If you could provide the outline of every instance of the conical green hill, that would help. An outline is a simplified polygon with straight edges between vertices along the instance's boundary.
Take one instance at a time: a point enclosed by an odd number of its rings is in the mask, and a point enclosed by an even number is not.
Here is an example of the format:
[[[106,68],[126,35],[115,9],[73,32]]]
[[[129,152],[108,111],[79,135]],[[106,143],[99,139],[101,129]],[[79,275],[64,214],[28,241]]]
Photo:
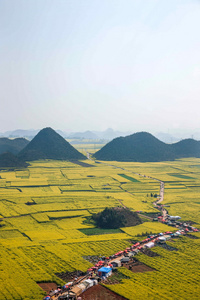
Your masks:
[[[33,139],[18,155],[18,157],[24,161],[30,161],[42,159],[68,160],[77,160],[79,159],[82,160],[87,158],[73,147],[67,141],[51,128],[43,128]]]

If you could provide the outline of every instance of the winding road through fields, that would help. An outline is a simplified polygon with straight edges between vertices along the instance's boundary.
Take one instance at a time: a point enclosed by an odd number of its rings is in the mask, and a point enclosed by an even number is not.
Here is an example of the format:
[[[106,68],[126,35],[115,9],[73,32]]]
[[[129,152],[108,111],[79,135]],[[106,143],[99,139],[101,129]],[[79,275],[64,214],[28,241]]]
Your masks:
[[[156,178],[143,174],[142,174],[128,170],[124,168],[110,164],[103,162],[98,161],[98,163],[113,167],[130,173],[136,175],[146,178],[154,180],[161,183],[160,184],[159,199],[157,201],[153,202],[153,204],[157,209],[158,207],[157,203],[158,204],[161,203],[164,199],[164,186],[165,188],[164,182]],[[167,214],[167,210],[166,209],[162,207],[161,211],[162,213],[163,219],[165,219]],[[90,153],[86,151],[88,159],[93,160],[91,159],[91,155]],[[123,201],[118,200],[123,207],[128,208],[121,202]],[[153,218],[146,216],[144,217],[148,217],[146,218],[153,220]],[[142,214],[141,216],[143,216]]]

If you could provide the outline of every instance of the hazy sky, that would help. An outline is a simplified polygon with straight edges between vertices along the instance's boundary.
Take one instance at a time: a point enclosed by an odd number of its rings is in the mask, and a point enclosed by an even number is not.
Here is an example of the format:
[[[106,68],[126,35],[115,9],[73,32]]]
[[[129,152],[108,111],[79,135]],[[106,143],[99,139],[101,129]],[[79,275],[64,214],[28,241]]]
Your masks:
[[[104,130],[109,127],[123,131],[164,131],[183,128],[195,129],[200,127],[200,0],[0,0],[0,99],[1,103],[0,112],[0,132],[17,129],[37,129],[49,126],[55,129],[75,131],[96,130]]]

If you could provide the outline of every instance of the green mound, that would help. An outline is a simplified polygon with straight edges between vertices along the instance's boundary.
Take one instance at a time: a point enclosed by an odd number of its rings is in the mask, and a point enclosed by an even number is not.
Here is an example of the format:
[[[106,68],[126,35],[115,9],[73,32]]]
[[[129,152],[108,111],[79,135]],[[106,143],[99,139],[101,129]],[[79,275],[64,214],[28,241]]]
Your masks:
[[[10,153],[16,154],[20,152],[29,142],[29,141],[24,138],[17,138],[13,139],[5,138],[0,138],[0,154],[7,152],[12,152]]]
[[[127,226],[134,226],[138,225],[142,223],[142,221],[136,212],[131,211],[127,208],[120,207],[116,207],[114,208],[106,208],[101,212],[97,214],[94,214],[92,217],[96,224],[99,228],[110,229],[115,229]]]
[[[94,154],[95,158],[99,160],[112,161],[122,161],[145,162],[151,162],[166,161],[173,160],[178,158],[193,157],[200,157],[200,142],[190,139],[184,140],[174,144],[167,144],[159,140],[149,133],[145,132],[140,132],[124,137],[120,137],[113,140],[107,144],[101,149]]]
[[[73,147],[67,141],[51,128],[43,128],[33,139],[18,155],[19,158],[24,161],[30,161],[42,159],[66,160],[76,160],[80,159],[82,160],[87,158]]]
[[[28,166],[28,164],[18,158],[13,154],[8,152],[1,154],[0,157],[0,166],[1,170],[3,168],[24,168]]]

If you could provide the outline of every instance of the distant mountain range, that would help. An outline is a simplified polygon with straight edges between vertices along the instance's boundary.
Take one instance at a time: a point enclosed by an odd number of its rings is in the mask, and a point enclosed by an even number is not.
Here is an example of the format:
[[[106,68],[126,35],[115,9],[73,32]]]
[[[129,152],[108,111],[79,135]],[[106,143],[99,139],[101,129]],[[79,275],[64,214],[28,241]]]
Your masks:
[[[66,138],[71,139],[91,139],[96,140],[94,139],[99,139],[99,138],[94,132],[90,131],[87,131],[83,132],[78,132],[72,133]]]
[[[39,130],[29,129],[31,130],[16,129],[18,130],[11,131],[7,131],[3,133],[0,133],[0,136],[5,137],[13,138],[22,137],[26,138],[31,139],[39,132]]]
[[[94,154],[94,157],[99,160],[112,161],[124,161],[147,162],[167,161],[187,157],[200,157],[200,142],[193,139],[187,139],[171,144],[164,143],[149,133],[145,132],[140,132],[124,137],[119,137],[114,139]],[[17,138],[12,140],[7,138],[0,138],[0,151],[12,151],[21,162],[44,159],[67,160],[83,160],[87,158],[78,151],[60,135],[57,132],[50,128],[45,128],[40,131],[37,134],[30,142],[23,138]],[[1,157],[4,165],[6,166],[6,161],[8,161],[8,165],[10,168],[9,158],[13,165],[16,161],[16,167],[21,164],[19,161],[15,160],[13,156],[9,153]],[[87,132],[89,137],[90,132]]]
[[[131,132],[126,132],[114,131],[114,130],[110,128],[106,130],[101,132],[99,131],[93,131],[77,132],[67,133],[63,131],[59,130],[56,130],[57,133],[63,137],[67,139],[90,139],[97,140],[95,139],[111,140],[114,138],[121,136],[125,136]],[[0,136],[4,137],[8,137],[12,138],[17,137],[22,137],[26,138],[30,140],[35,136],[37,135],[37,133],[41,130],[32,130],[34,129],[29,130],[25,130],[19,129],[20,130],[9,131],[2,133],[0,133]]]
[[[131,134],[133,132],[126,132],[116,131],[111,128],[106,129],[108,130],[102,131],[90,131],[90,130],[82,132],[66,132],[59,130],[55,130],[58,134],[67,139],[74,140],[69,142],[73,143],[71,144],[77,143],[78,140],[84,140],[82,139],[93,140],[103,140],[104,144],[105,142],[106,141],[110,141],[115,138],[120,137],[124,137]],[[182,131],[184,132],[177,132],[173,134],[171,134],[163,132],[158,132],[153,135],[158,138],[160,140],[166,143],[174,143],[186,138],[191,138],[195,137],[195,139],[200,140],[200,131],[196,131],[192,134],[188,132]],[[29,140],[33,139],[33,137],[41,130],[33,130],[35,129],[26,130],[18,129],[18,130],[3,132],[5,133],[0,133],[0,137],[8,137],[12,138],[23,137]],[[85,143],[87,141],[81,141]]]
[[[120,137],[113,140],[107,144],[93,155],[97,160],[114,161],[122,161],[145,162],[150,162],[167,161],[187,157],[200,157],[200,142],[192,139],[186,139],[177,143],[171,144],[167,144],[161,141],[149,133],[145,132],[140,132],[124,137]]]
[[[18,154],[18,158],[24,161],[30,161],[42,159],[68,160],[77,160],[81,159],[82,160],[87,158],[75,149],[74,147],[67,142],[64,138],[51,128],[44,128],[27,144],[25,148],[21,150]]]

